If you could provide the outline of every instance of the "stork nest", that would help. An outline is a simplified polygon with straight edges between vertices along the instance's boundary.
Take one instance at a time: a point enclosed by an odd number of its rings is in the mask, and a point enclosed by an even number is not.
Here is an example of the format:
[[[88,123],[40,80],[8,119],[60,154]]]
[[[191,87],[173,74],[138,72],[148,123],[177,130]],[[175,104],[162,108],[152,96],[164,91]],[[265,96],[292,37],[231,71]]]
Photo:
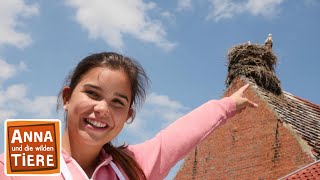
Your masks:
[[[264,89],[269,91],[277,95],[280,95],[282,91],[281,89],[280,82],[275,73],[274,70],[277,63],[277,58],[275,54],[264,46],[256,44],[247,44],[243,44],[237,45],[231,48],[228,52],[228,60],[227,64],[228,68],[228,75],[226,81],[226,85],[229,86],[236,77],[241,75],[253,80],[256,84]]]

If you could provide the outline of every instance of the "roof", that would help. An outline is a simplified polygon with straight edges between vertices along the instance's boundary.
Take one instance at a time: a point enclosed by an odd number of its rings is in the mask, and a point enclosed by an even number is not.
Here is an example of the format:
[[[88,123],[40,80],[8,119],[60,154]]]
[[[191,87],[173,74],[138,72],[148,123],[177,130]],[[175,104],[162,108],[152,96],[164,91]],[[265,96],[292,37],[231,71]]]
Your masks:
[[[320,161],[316,161],[304,167],[293,172],[289,174],[284,177],[280,178],[280,180],[284,180],[299,179],[318,179],[316,178],[320,177]]]
[[[286,123],[287,127],[288,127],[304,140],[310,147],[311,153],[315,159],[320,159],[320,106],[312,103],[308,101],[284,91],[279,96],[269,91],[262,88],[254,83],[250,80],[245,78],[250,81],[252,85],[251,85],[261,97],[267,101],[270,108],[275,112],[278,117],[280,121]]]

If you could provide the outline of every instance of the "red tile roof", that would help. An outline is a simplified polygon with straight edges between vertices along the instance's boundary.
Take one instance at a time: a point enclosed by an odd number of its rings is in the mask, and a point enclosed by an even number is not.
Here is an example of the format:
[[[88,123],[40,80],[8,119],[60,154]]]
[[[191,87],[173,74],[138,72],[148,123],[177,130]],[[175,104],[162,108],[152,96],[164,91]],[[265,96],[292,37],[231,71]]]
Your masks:
[[[291,180],[304,179],[313,180],[320,179],[320,161],[316,161],[304,167],[293,172],[289,174],[284,177],[280,178],[280,180]]]

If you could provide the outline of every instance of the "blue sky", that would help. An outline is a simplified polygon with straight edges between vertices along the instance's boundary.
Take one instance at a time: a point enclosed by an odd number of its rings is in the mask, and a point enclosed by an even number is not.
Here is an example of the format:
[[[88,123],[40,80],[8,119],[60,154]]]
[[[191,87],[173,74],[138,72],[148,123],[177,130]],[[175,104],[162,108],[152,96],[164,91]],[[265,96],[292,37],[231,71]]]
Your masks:
[[[8,118],[63,118],[55,112],[56,98],[65,77],[78,61],[91,53],[105,51],[115,51],[138,60],[144,67],[152,82],[146,104],[139,112],[134,122],[127,127],[117,140],[119,144],[124,142],[137,143],[153,137],[157,132],[179,117],[210,99],[219,99],[223,94],[227,72],[226,61],[227,50],[234,45],[249,41],[262,44],[269,33],[273,35],[274,44],[273,48],[278,57],[276,73],[284,90],[319,105],[320,101],[319,90],[319,74],[320,60],[318,54],[320,50],[320,2],[315,0],[303,0],[299,1],[279,0],[184,0],[158,1],[128,0],[69,0],[47,1],[23,0],[0,0],[0,129],[3,133],[3,121]],[[3,152],[3,134],[0,133],[0,152]],[[172,179],[177,167],[170,174],[167,179]]]

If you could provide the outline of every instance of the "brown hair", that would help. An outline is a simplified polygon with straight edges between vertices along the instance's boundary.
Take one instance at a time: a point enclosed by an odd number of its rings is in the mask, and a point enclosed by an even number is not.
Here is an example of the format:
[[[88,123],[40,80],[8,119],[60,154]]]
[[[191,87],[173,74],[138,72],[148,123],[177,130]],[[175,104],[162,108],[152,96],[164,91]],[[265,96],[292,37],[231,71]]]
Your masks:
[[[71,95],[73,91],[84,75],[90,70],[97,67],[105,67],[109,68],[113,70],[123,70],[127,75],[131,84],[132,100],[129,107],[133,110],[133,114],[131,118],[131,122],[133,121],[137,108],[141,106],[145,100],[146,96],[146,89],[149,84],[149,79],[146,74],[141,65],[137,61],[113,52],[103,52],[101,53],[93,54],[84,58],[84,59],[80,61],[76,67],[67,77],[64,83],[64,86],[69,86]],[[110,141],[109,143],[105,144],[103,148],[104,148],[106,152],[112,156],[116,164],[120,165],[130,180],[147,179],[143,171],[140,166],[125,150],[127,146],[123,145],[118,147],[113,146]],[[58,97],[57,102],[57,110],[59,110],[62,103],[62,90],[61,90]]]

